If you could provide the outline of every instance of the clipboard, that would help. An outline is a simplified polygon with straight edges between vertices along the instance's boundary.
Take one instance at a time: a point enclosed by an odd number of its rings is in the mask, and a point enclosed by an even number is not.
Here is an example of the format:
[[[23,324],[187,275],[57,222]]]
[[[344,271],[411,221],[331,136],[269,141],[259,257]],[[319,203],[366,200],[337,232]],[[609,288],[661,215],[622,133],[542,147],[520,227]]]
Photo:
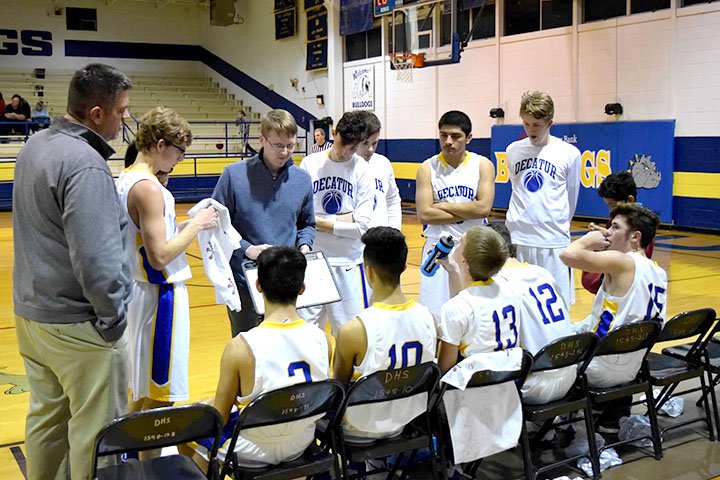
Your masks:
[[[296,308],[302,308],[338,302],[343,300],[326,258],[322,250],[305,253],[307,264],[305,275],[305,291],[297,298]],[[258,276],[258,268],[254,261],[244,261],[242,267],[255,310],[259,315],[264,315],[264,301],[262,295],[257,289],[256,284]]]

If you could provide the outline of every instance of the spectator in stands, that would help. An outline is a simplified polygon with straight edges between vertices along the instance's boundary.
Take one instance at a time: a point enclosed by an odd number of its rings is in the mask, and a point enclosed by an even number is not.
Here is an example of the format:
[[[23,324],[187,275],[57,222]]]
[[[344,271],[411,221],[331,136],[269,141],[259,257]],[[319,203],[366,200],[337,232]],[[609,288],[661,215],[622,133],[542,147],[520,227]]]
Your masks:
[[[326,140],[325,130],[321,128],[315,128],[314,133],[315,143],[312,148],[311,153],[315,153],[327,150],[331,148],[333,144],[332,142]]]
[[[598,188],[597,193],[603,200],[607,204],[609,209],[613,209],[619,202],[633,203],[637,201],[637,188],[631,173],[624,171],[612,173],[605,178]],[[591,293],[596,294],[602,282],[603,277],[603,273],[587,272],[582,272],[582,286]],[[610,226],[610,221],[607,221],[605,228],[594,223],[590,223],[588,227],[591,230],[597,230],[607,235],[607,230]],[[652,258],[655,242],[654,238],[645,248],[645,254],[647,258]]]
[[[27,126],[17,124],[16,122],[26,122],[30,120],[31,116],[30,105],[18,94],[14,94],[12,97],[11,104],[6,105],[2,119],[5,122],[10,122],[10,125],[3,129],[6,133],[13,134],[27,134],[28,128]]]
[[[244,153],[249,153],[253,154],[258,153],[249,145],[250,122],[244,110],[240,110],[236,119],[236,123],[239,127],[239,131],[238,133],[241,138],[242,149],[241,152]]]
[[[31,127],[34,133],[40,129],[47,128],[50,123],[50,116],[48,111],[43,101],[37,101],[35,108],[31,112]]]
[[[2,93],[0,91],[0,115],[3,115],[5,110],[5,106],[6,106]]]
[[[260,143],[262,147],[259,153],[245,161],[236,162],[225,167],[211,197],[228,208],[232,224],[243,237],[240,248],[234,251],[230,263],[238,288],[243,309],[239,313],[228,309],[233,337],[258,325],[260,317],[254,310],[246,280],[242,270],[242,263],[247,259],[255,261],[260,253],[272,245],[297,247],[303,253],[309,252],[315,239],[315,218],[313,208],[313,194],[310,176],[303,170],[295,166],[292,156],[296,146],[297,124],[289,112],[277,109],[266,113],[261,121]]]

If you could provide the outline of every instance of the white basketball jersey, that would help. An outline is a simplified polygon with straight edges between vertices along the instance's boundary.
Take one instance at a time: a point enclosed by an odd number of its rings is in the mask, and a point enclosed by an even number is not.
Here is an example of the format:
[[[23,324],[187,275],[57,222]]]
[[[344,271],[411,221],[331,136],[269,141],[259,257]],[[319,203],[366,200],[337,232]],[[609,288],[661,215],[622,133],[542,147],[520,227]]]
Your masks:
[[[520,327],[520,314],[522,307],[521,295],[502,278],[496,277],[487,281],[476,281],[445,303],[441,309],[439,332],[439,339],[450,344],[459,346],[459,352],[463,358],[479,353],[503,350],[517,346],[519,340],[518,331]]]
[[[525,263],[505,265],[498,275],[519,291],[522,297],[522,310],[520,316],[522,326],[519,331],[520,341],[520,346],[534,355],[545,346],[558,338],[573,334],[572,326],[569,312],[552,275],[542,267]]]
[[[477,190],[480,180],[480,164],[482,156],[466,151],[465,158],[456,169],[448,164],[444,157],[443,153],[434,156],[429,159],[431,176],[431,184],[433,192],[433,202],[465,203],[477,200]],[[423,232],[425,237],[436,240],[443,236],[452,235],[456,243],[464,233],[475,226],[487,224],[487,219],[472,219],[450,224],[426,225]]]
[[[576,147],[550,135],[548,142],[545,146],[533,146],[528,138],[514,142],[507,147],[507,159],[512,190],[507,216],[506,224],[512,235],[514,244],[550,248],[559,248],[568,245],[570,241],[570,221],[575,211],[579,189],[580,152]]]
[[[237,398],[238,407],[243,407],[262,393],[305,382],[326,380],[330,376],[327,337],[318,327],[301,319],[288,320],[283,323],[273,322],[264,322],[249,331],[240,333],[250,348],[255,359],[255,367],[253,391],[248,395]],[[290,436],[306,436],[309,444],[313,437],[315,428],[314,423],[317,418],[309,418],[284,424],[250,429],[243,431],[243,437],[259,443],[266,443],[274,441],[283,442],[289,441]]]
[[[355,370],[353,377],[355,379],[383,370],[404,368],[435,360],[437,343],[434,320],[428,309],[412,299],[405,304],[391,305],[377,302],[357,315],[365,327],[368,347],[362,362]],[[416,417],[427,410],[427,395],[416,395],[411,397],[377,405],[366,405],[348,408],[345,418],[345,430],[351,436],[363,436],[362,432],[372,434],[367,436],[380,436],[393,433],[401,429]]]
[[[401,201],[392,166],[388,158],[380,154],[374,153],[368,162],[369,169],[374,181],[374,189],[373,212],[371,226],[388,226],[401,230]]]
[[[605,279],[601,285],[595,297],[591,314],[585,321],[591,325],[591,329],[602,338],[610,331],[622,325],[654,318],[664,322],[666,317],[667,305],[666,306],[667,278],[666,272],[653,261],[636,252],[627,253],[635,261],[635,275],[632,285],[623,297],[610,296],[605,290]]]
[[[369,171],[367,163],[363,158],[356,154],[347,162],[335,162],[329,159],[330,150],[310,154],[302,160],[300,167],[308,172],[311,177],[314,198],[313,202],[315,215],[319,217],[349,213],[353,214],[354,223],[344,222],[335,222],[335,228],[333,233],[317,231],[313,248],[324,252],[331,266],[353,266],[362,263],[363,244],[360,239],[362,235],[370,226],[374,196],[373,178]]]
[[[147,254],[139,228],[134,222],[130,216],[127,205],[129,192],[137,182],[145,180],[156,183],[162,190],[164,205],[164,218],[166,234],[166,241],[178,235],[178,231],[175,214],[175,201],[173,195],[158,181],[156,177],[143,168],[137,168],[129,167],[122,172],[116,181],[116,187],[129,221],[127,232],[128,244],[133,246],[130,256],[133,277],[134,281],[156,284],[167,284],[185,281],[193,277],[184,252],[171,260],[161,272],[151,266],[147,258]]]

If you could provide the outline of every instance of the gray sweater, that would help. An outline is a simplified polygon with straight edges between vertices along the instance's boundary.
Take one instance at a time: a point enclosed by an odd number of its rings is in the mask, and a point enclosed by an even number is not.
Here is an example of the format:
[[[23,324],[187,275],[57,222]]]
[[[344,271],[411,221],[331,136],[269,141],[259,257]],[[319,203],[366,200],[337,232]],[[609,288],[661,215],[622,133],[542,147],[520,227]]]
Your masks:
[[[87,128],[56,116],[49,128],[32,136],[18,155],[15,169],[13,195],[14,273],[13,297],[15,314],[36,322],[65,324],[92,321],[102,337],[110,343],[121,336],[126,326],[126,305],[130,295],[131,275],[125,252],[125,232],[127,221],[106,160],[114,151],[102,137]]]
[[[296,167],[291,158],[280,170],[277,176],[273,176],[262,159],[263,149],[259,154],[247,160],[236,162],[225,167],[211,197],[228,207],[233,227],[243,236],[240,248],[234,252],[230,262],[236,281],[240,287],[246,288],[246,282],[241,267],[246,249],[254,245],[267,244],[279,246],[299,246],[305,244],[312,247],[315,237],[315,222],[311,180],[307,172]]]

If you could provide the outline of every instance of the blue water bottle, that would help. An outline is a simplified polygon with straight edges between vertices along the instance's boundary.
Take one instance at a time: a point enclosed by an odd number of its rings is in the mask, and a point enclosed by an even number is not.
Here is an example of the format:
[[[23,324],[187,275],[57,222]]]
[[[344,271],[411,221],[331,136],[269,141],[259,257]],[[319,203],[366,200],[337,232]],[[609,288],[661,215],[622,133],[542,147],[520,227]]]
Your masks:
[[[434,276],[439,267],[435,260],[444,258],[448,256],[454,246],[454,242],[453,237],[449,235],[450,236],[442,237],[436,243],[422,264],[421,269],[422,274],[429,277]]]

